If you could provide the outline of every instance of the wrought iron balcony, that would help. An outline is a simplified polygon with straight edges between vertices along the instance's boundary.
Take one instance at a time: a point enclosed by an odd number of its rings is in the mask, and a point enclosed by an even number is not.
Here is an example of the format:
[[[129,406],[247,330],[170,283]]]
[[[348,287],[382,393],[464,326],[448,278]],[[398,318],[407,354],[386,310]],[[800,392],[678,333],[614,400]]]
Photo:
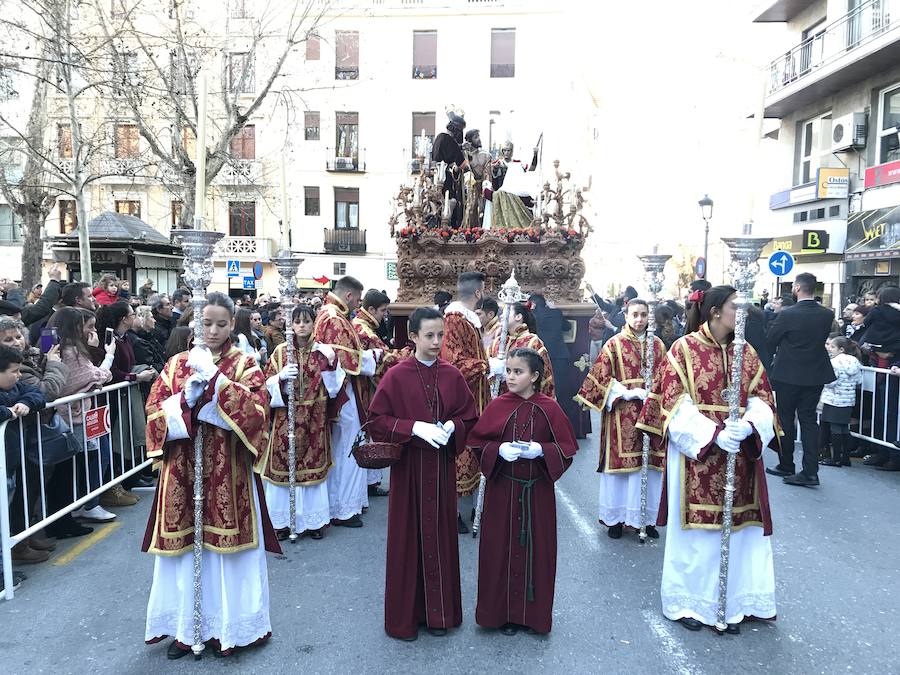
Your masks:
[[[366,231],[357,229],[346,229],[342,228],[338,229],[325,228],[324,233],[324,248],[326,252],[337,253],[366,253]]]
[[[861,57],[874,42],[900,26],[900,0],[867,0],[860,5],[794,47],[785,54],[770,63],[767,96],[771,96],[806,78],[815,79],[811,76],[844,59],[850,63]],[[857,74],[854,79],[859,80],[864,78]]]
[[[332,172],[366,172],[365,153],[365,148],[359,149],[357,153],[345,156],[337,155],[334,148],[326,148],[326,170]]]

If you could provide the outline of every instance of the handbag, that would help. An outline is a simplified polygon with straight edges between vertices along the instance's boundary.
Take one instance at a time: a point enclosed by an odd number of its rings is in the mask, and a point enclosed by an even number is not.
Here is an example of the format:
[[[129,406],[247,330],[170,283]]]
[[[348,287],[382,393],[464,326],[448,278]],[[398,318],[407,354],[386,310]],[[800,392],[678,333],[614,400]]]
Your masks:
[[[366,425],[362,425],[351,452],[360,468],[369,469],[381,469],[389,467],[398,461],[402,455],[403,445],[398,443],[388,442],[365,441],[366,436],[363,431]],[[391,440],[397,424],[399,420],[397,420],[391,433]]]
[[[84,449],[81,440],[70,428],[58,413],[54,413],[47,423],[39,423],[37,432],[34,425],[26,423],[24,434],[26,459],[33,464],[40,464],[51,465],[60,463],[72,458]],[[39,454],[38,433],[40,434],[40,452]]]

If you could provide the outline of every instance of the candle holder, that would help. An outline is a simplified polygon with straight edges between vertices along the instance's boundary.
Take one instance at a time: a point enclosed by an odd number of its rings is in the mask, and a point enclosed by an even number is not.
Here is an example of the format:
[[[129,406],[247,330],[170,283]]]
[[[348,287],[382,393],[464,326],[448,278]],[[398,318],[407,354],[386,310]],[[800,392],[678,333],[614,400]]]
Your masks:
[[[642,372],[645,390],[649,393],[652,389],[655,354],[655,338],[656,326],[655,313],[658,303],[658,297],[664,285],[664,268],[671,256],[664,254],[657,254],[654,247],[654,254],[638,256],[645,270],[645,278],[650,295],[648,299],[648,325],[646,330],[645,347],[643,351],[646,355],[642,360]],[[644,433],[642,446],[641,461],[640,523],[639,540],[641,544],[645,543],[647,538],[646,526],[648,501],[648,488],[650,457],[650,434]]]
[[[295,365],[293,329],[292,325],[293,297],[297,290],[296,279],[300,264],[305,260],[289,249],[281,249],[272,260],[279,275],[279,288],[281,295],[281,307],[285,322],[284,332],[286,343],[286,365]],[[286,384],[288,398],[287,407],[288,458],[289,470],[289,540],[294,544],[298,538],[296,527],[296,451],[295,428],[295,378],[290,378]]]
[[[729,419],[737,421],[740,417],[743,359],[747,311],[752,299],[752,293],[759,270],[758,260],[764,247],[772,239],[764,237],[740,236],[721,239],[729,248],[731,259],[730,269],[737,292],[734,301],[736,308],[733,355],[730,385],[722,394],[729,407]],[[716,629],[720,632],[727,630],[727,615],[726,611],[728,574],[730,554],[730,540],[732,529],[736,455],[728,452],[723,502],[719,576],[719,595],[717,609]]]
[[[224,235],[219,232],[201,229],[203,224],[203,217],[199,216],[195,218],[195,229],[179,230],[175,236],[177,241],[182,247],[185,256],[183,277],[192,293],[191,301],[194,312],[194,346],[204,346],[202,314],[206,301],[206,289],[211,282],[214,270],[213,253],[215,246]],[[201,424],[197,429],[194,441],[194,490],[193,495],[194,517],[193,566],[193,644],[191,648],[196,660],[200,658],[204,647],[202,639],[202,592],[201,581],[203,538],[203,432]]]

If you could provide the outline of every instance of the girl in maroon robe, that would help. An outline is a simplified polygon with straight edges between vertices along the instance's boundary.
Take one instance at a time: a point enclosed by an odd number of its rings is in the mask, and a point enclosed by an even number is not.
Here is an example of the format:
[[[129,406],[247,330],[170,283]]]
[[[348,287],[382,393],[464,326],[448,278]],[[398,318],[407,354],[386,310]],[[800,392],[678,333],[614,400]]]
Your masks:
[[[415,357],[404,360],[390,369],[381,380],[369,407],[368,428],[373,440],[385,442],[402,443],[404,447],[400,460],[391,467],[388,513],[387,553],[385,599],[385,630],[390,637],[415,641],[420,625],[426,625],[431,635],[445,635],[448,628],[460,626],[462,619],[457,522],[456,455],[466,448],[466,438],[477,417],[475,402],[460,371],[438,357],[444,335],[444,322],[440,313],[431,308],[418,308],[411,314],[408,325],[409,336],[416,346]]]
[[[506,363],[506,380],[509,391],[489,404],[469,436],[468,444],[481,450],[481,469],[487,480],[482,514],[476,622],[485,628],[500,628],[505,635],[514,635],[522,627],[532,633],[545,634],[551,631],[556,565],[556,514],[554,484],[571,464],[578,446],[571,424],[555,399],[539,393],[544,364],[540,355],[531,348],[512,349]]]

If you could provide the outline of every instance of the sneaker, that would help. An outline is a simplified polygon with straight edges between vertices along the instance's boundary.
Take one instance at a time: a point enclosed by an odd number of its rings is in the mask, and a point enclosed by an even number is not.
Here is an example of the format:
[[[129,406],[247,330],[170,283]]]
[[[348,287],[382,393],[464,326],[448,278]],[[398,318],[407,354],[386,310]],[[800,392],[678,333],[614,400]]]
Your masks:
[[[25,574],[19,571],[14,570],[12,574],[13,581],[12,590],[15,591],[19,589],[21,585],[27,578]],[[0,573],[0,592],[5,591],[5,586],[4,579],[2,573]]]
[[[100,498],[100,502],[103,507],[110,507],[131,506],[137,504],[139,497],[127,491],[119,484],[117,484],[102,494]]]
[[[81,519],[96,522],[107,522],[113,520],[117,517],[115,514],[105,510],[102,506],[98,505],[90,509],[85,509],[80,516]]]

